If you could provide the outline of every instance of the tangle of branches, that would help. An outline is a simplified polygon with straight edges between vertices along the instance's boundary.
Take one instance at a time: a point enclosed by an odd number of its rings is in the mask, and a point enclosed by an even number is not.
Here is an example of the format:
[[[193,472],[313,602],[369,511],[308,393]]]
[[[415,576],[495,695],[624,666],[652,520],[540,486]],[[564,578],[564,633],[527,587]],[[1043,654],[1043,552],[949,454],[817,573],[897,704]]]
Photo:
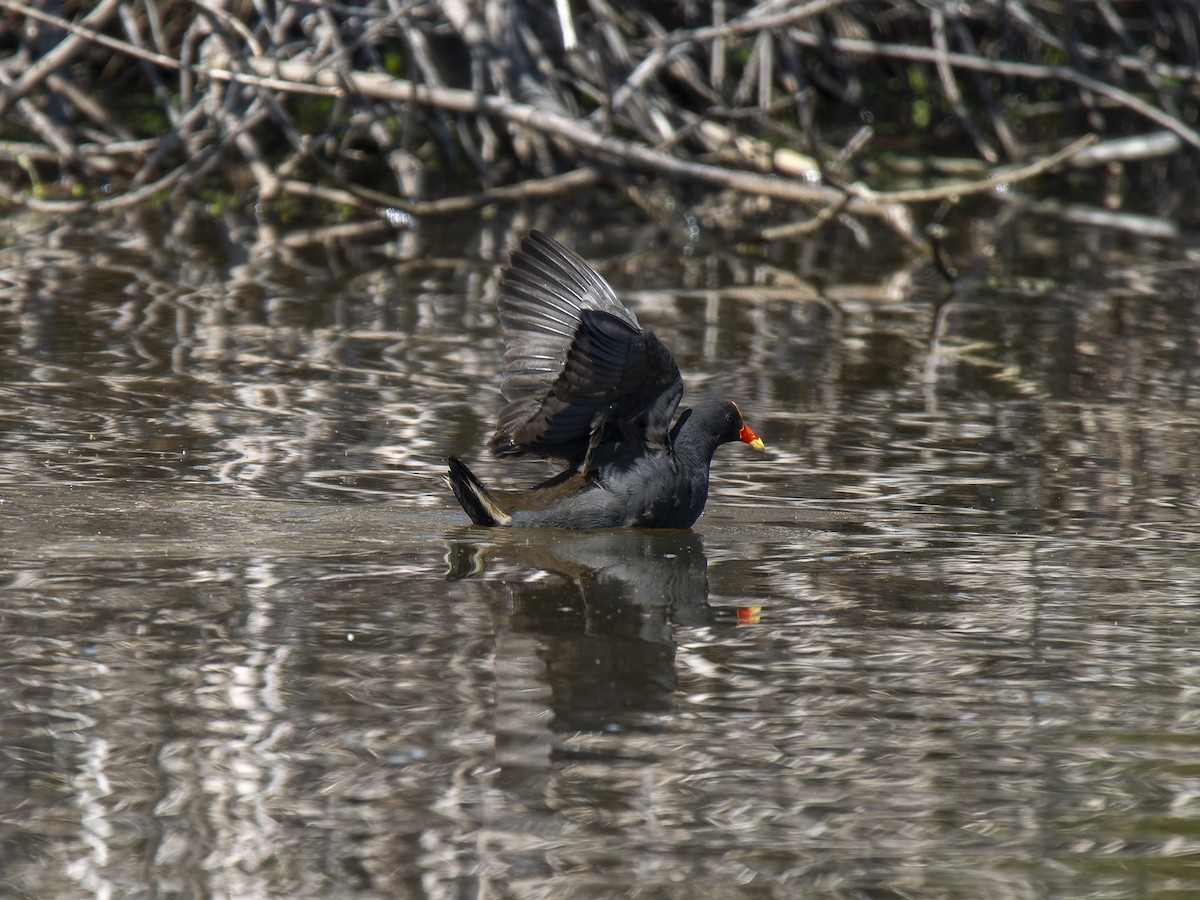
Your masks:
[[[319,217],[354,209],[379,220],[434,215],[605,184],[638,199],[637,183],[654,179],[765,200],[787,230],[815,229],[839,216],[878,217],[913,239],[910,208],[1034,177],[1065,162],[1116,162],[1197,150],[1199,12],[1194,4],[987,0],[973,3],[847,0],[675,3],[577,0],[537,3],[514,0],[368,0],[356,3],[242,0],[0,0],[0,203],[50,211],[105,210],[211,193]],[[927,180],[901,189],[868,188],[859,164],[883,143],[930,162]],[[938,170],[934,160],[950,156],[975,162],[957,173]]]

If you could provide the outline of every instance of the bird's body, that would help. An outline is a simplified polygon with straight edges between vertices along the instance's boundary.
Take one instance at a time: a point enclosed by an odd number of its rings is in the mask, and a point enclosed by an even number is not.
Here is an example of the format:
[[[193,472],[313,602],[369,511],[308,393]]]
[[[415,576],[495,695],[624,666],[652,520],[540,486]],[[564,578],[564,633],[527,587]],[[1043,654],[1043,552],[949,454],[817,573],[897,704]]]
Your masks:
[[[500,457],[536,456],[565,460],[568,468],[550,480],[527,490],[489,490],[457,457],[450,457],[449,482],[462,506],[478,526],[555,526],[578,529],[628,526],[689,528],[703,511],[708,491],[710,463],[719,444],[739,439],[761,449],[762,441],[745,425],[739,408],[732,401],[705,401],[686,411],[670,426],[684,389],[678,368],[668,349],[625,308],[605,281],[581,257],[536,230],[524,239],[502,280],[498,305],[506,346],[501,390],[507,401],[489,446]]]

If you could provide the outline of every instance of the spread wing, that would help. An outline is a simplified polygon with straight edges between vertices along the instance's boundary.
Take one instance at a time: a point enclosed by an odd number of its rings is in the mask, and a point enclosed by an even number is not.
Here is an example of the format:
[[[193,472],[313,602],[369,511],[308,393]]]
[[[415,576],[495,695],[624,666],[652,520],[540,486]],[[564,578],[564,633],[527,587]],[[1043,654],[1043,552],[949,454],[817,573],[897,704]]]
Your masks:
[[[497,456],[535,456],[564,459],[586,472],[595,457],[621,452],[637,455],[665,450],[670,423],[682,395],[683,385],[677,365],[668,349],[625,308],[606,281],[581,257],[539,231],[526,235],[501,280],[498,308],[506,347],[501,387],[507,401],[489,446]]]

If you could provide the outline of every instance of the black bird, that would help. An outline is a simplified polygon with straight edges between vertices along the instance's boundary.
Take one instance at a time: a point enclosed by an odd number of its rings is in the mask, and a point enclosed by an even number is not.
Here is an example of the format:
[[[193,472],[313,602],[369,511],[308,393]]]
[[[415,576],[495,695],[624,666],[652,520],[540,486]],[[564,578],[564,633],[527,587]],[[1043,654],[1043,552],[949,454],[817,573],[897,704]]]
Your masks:
[[[606,281],[579,255],[535,229],[524,238],[501,279],[498,307],[505,345],[501,390],[506,400],[489,447],[497,457],[531,456],[564,460],[568,467],[554,478],[526,490],[488,490],[460,459],[450,456],[448,481],[466,513],[479,526],[555,526],[578,529],[630,526],[669,528],[689,528],[703,511],[708,492],[710,463],[719,444],[740,440],[762,450],[763,442],[747,425],[733,401],[705,401],[683,411],[672,428],[671,422],[683,394],[683,381],[671,352],[622,304]]]

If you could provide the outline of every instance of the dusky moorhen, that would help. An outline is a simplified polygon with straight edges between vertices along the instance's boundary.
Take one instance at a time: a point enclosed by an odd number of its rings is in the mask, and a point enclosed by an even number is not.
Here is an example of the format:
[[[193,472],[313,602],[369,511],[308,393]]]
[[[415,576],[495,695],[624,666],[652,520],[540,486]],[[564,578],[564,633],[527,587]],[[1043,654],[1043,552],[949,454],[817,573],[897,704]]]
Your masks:
[[[458,457],[450,456],[448,480],[461,505],[477,526],[553,526],[580,529],[631,526],[687,529],[699,518],[707,499],[710,463],[719,444],[740,440],[762,450],[764,442],[747,426],[733,401],[704,401],[684,410],[672,428],[671,422],[684,390],[680,371],[669,350],[620,301],[610,286],[582,257],[536,229],[523,239],[501,279],[498,308],[505,344],[501,389],[506,401],[488,447],[499,457],[535,456],[567,461],[567,468],[558,475],[527,490],[488,489]]]

